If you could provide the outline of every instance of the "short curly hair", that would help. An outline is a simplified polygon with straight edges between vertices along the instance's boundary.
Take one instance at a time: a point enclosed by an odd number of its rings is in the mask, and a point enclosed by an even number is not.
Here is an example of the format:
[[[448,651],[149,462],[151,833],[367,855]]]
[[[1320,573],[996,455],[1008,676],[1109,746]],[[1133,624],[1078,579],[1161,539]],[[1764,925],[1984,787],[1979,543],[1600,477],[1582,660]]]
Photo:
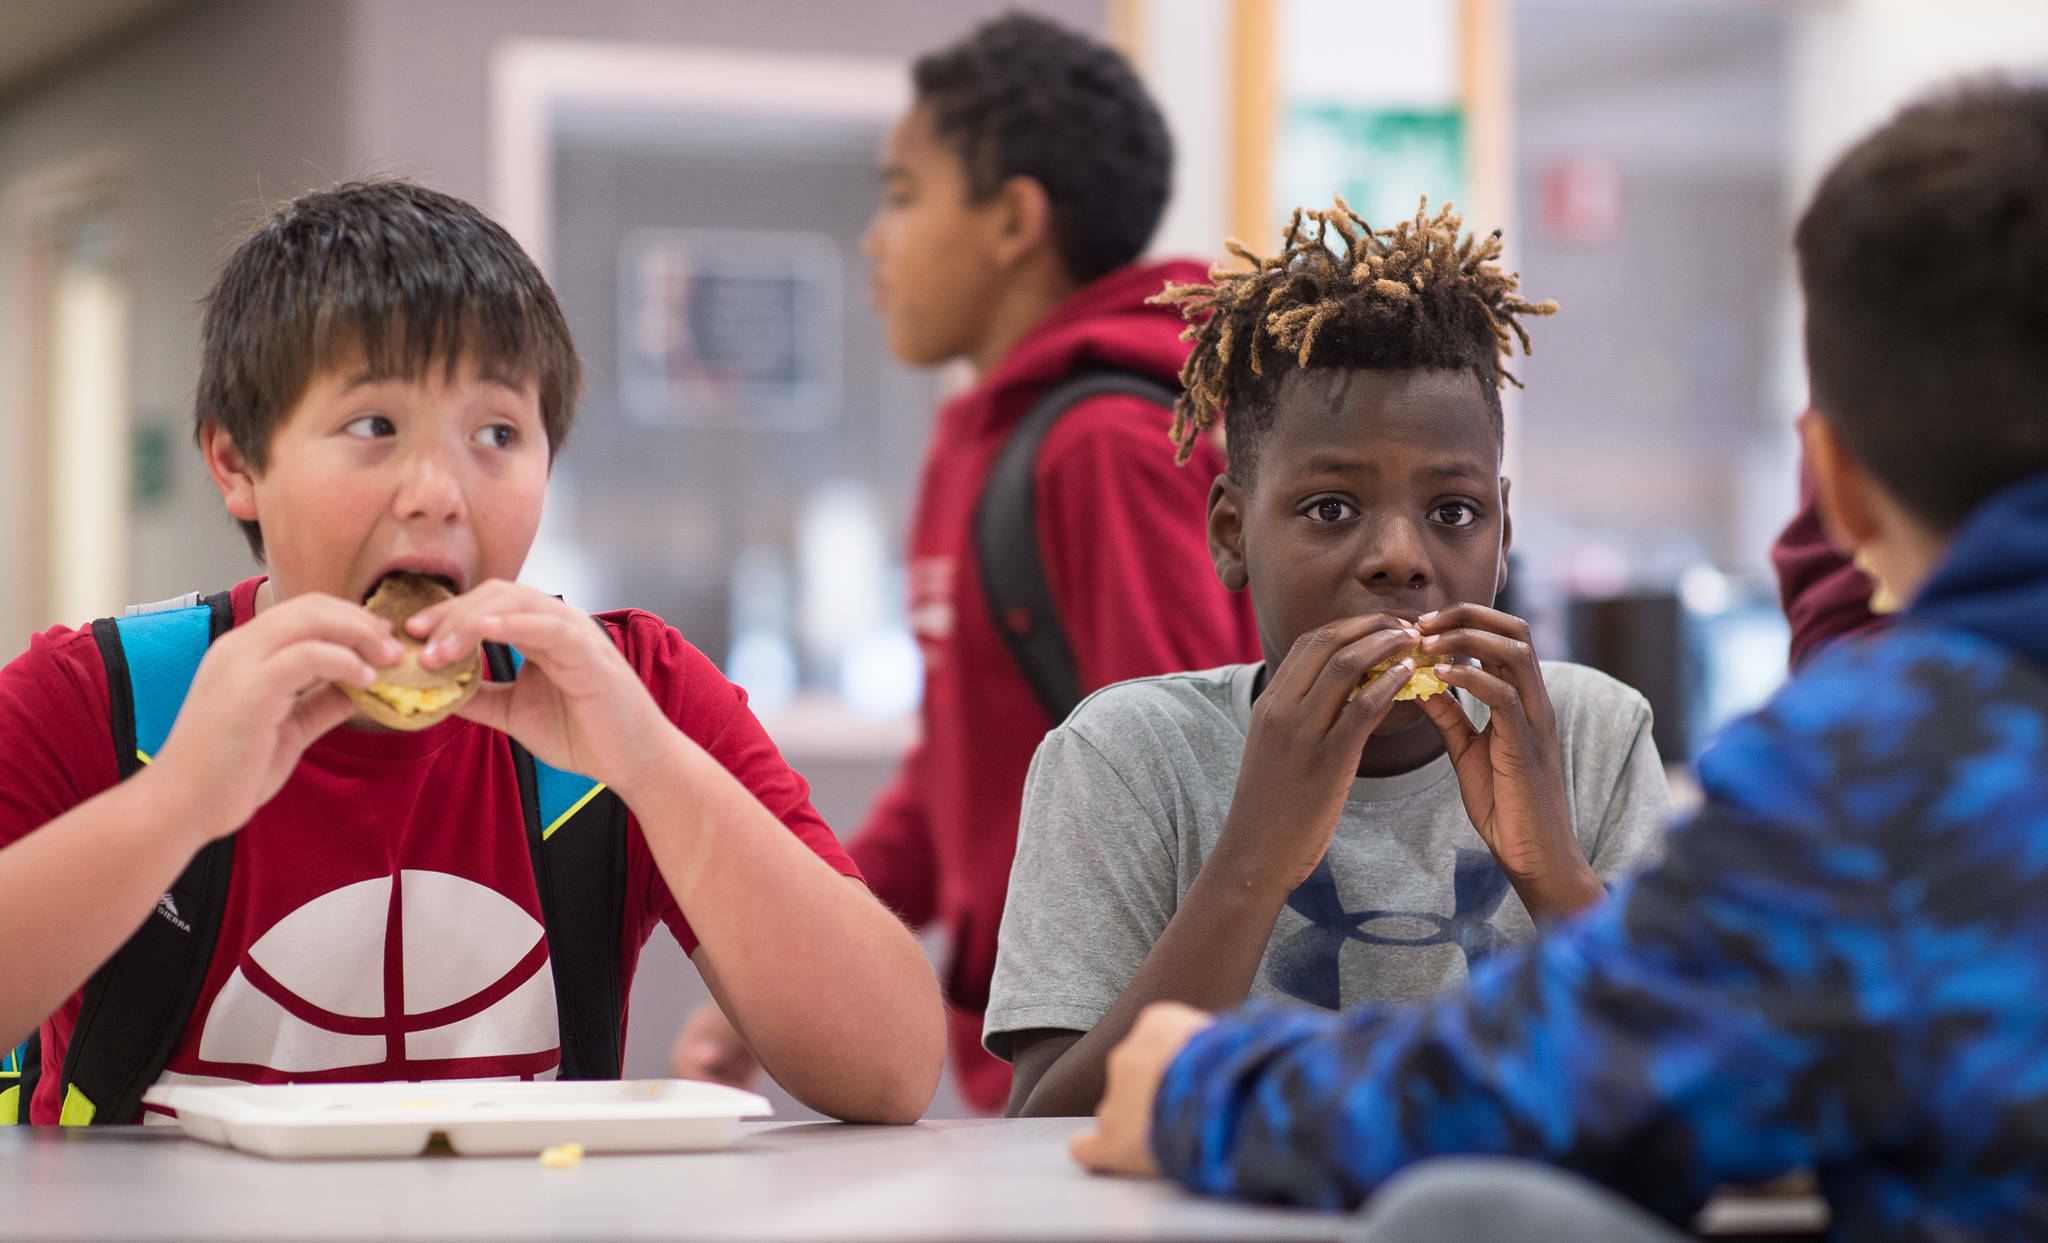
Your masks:
[[[1052,231],[1060,257],[1072,277],[1084,284],[1132,261],[1144,251],[1161,219],[1170,189],[1173,151],[1165,120],[1126,59],[1115,50],[1045,19],[1014,12],[980,25],[961,41],[918,59],[912,71],[917,101],[929,108],[937,135],[960,154],[973,201],[985,201],[1011,177],[1026,176],[1043,185],[1051,205]]]
[[[1498,387],[1519,382],[1501,363],[1518,342],[1526,354],[1531,343],[1520,318],[1553,314],[1556,302],[1531,303],[1519,295],[1519,274],[1502,271],[1500,231],[1481,237],[1460,233],[1463,219],[1448,205],[1432,216],[1424,199],[1414,218],[1377,231],[1339,198],[1330,210],[1296,208],[1278,255],[1262,260],[1234,239],[1225,244],[1241,265],[1217,264],[1208,283],[1171,284],[1151,301],[1178,305],[1190,323],[1182,335],[1195,343],[1180,375],[1185,390],[1176,406],[1172,434],[1185,464],[1202,429],[1226,414],[1229,472],[1243,484],[1252,480],[1259,442],[1274,421],[1274,393],[1287,373],[1312,369],[1454,369],[1472,372],[1488,402],[1496,436],[1503,427]]]

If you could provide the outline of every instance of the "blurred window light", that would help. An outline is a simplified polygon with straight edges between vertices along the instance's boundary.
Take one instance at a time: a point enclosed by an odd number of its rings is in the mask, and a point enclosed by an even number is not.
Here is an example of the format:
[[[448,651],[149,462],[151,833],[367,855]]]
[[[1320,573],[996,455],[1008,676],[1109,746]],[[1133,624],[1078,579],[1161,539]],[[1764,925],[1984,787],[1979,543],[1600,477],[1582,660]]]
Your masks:
[[[724,671],[728,679],[746,692],[756,715],[766,715],[789,704],[796,694],[798,687],[798,664],[786,635],[764,630],[740,631],[727,657]]]
[[[1695,619],[1702,666],[1700,702],[1696,710],[1695,754],[1729,723],[1763,706],[1786,680],[1790,627],[1774,605],[1754,604]]]
[[[131,299],[127,275],[121,264],[113,203],[99,199],[55,220],[51,231],[53,268],[43,310],[47,327],[47,489],[48,619],[68,622],[117,612],[124,601],[127,584]]]
[[[796,540],[800,590],[800,635],[807,655],[828,664],[841,658],[854,641],[880,625],[887,607],[882,594],[887,578],[887,557],[880,515],[870,489],[857,481],[842,479],[826,483],[804,503]]]
[[[800,689],[800,668],[789,633],[791,584],[788,562],[780,548],[755,543],[742,550],[731,567],[729,630],[735,636],[724,667],[727,677],[747,691],[757,713],[770,713],[788,704]]]
[[[924,671],[921,651],[906,626],[892,625],[871,630],[848,647],[841,666],[840,691],[849,709],[862,718],[885,719],[908,715],[916,710],[921,699]]]
[[[1711,565],[1700,564],[1689,567],[1681,575],[1679,581],[1679,596],[1688,611],[1698,616],[1716,615],[1729,610],[1734,594],[1729,577]]]

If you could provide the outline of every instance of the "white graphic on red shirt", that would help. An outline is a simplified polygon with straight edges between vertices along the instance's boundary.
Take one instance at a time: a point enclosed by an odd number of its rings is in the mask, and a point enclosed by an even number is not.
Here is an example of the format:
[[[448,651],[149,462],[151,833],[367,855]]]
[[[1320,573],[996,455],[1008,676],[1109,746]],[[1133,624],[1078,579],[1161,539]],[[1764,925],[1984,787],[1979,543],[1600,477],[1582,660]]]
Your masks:
[[[278,921],[250,947],[206,1015],[198,1052],[202,1072],[246,1080],[274,1080],[282,1074],[326,1079],[415,1080],[481,1075],[535,1077],[559,1063],[555,996],[542,925],[510,899],[487,886],[443,872],[404,870],[397,876],[362,881],[325,893]]]
[[[911,559],[907,571],[909,602],[908,618],[911,630],[916,637],[928,669],[941,664],[955,627],[956,612],[953,600],[955,561],[949,557],[925,556]]]

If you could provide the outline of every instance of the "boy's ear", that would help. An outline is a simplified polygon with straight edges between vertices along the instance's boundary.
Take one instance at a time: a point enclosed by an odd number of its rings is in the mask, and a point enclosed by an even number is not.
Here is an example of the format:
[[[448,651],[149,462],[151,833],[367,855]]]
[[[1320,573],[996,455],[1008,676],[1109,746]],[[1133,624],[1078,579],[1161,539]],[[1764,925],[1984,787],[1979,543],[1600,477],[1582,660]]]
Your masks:
[[[219,422],[207,421],[200,430],[200,448],[211,479],[222,495],[227,510],[232,517],[244,521],[256,521],[258,517],[254,488],[256,472]]]
[[[994,256],[998,267],[1011,268],[1041,246],[1050,242],[1052,224],[1050,200],[1043,184],[1033,177],[1019,175],[1008,178],[997,192],[992,205],[996,210],[997,233]]]
[[[1798,419],[1798,429],[1813,487],[1817,512],[1830,544],[1846,555],[1875,538],[1879,527],[1870,478],[1822,412],[1810,408]]]
[[[1502,533],[1495,591],[1496,599],[1506,587],[1508,575],[1508,556],[1512,543],[1512,522],[1509,500],[1511,480],[1504,476],[1499,479]]]
[[[1207,507],[1207,535],[1213,563],[1219,580],[1224,587],[1232,592],[1244,590],[1250,581],[1243,548],[1244,493],[1240,485],[1227,474],[1219,474],[1212,484]]]

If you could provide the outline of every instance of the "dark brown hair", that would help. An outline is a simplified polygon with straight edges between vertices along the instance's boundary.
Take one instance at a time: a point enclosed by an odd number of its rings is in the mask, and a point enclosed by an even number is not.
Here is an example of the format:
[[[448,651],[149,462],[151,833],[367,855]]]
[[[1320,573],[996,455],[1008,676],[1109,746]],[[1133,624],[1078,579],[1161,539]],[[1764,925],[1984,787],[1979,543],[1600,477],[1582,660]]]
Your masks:
[[[1227,449],[1230,473],[1243,484],[1252,480],[1259,440],[1274,420],[1274,392],[1286,373],[1314,368],[1375,369],[1461,369],[1473,372],[1485,396],[1497,435],[1501,430],[1500,385],[1517,382],[1501,363],[1518,341],[1526,354],[1530,342],[1520,317],[1555,313],[1555,302],[1531,303],[1518,296],[1519,275],[1502,271],[1500,233],[1460,236],[1461,219],[1448,204],[1432,217],[1425,199],[1413,219],[1377,231],[1339,198],[1331,210],[1295,209],[1278,255],[1261,260],[1235,239],[1226,244],[1242,266],[1217,264],[1208,282],[1170,285],[1152,301],[1178,305],[1190,323],[1183,336],[1195,345],[1180,374],[1185,391],[1176,406],[1173,435],[1183,463],[1202,429],[1227,412]]]
[[[536,383],[551,455],[559,452],[571,429],[581,378],[581,362],[553,291],[514,238],[474,205],[404,179],[350,182],[301,196],[274,213],[235,248],[205,299],[194,431],[218,424],[256,472],[265,469],[274,433],[319,373],[361,365],[371,377],[416,379],[437,363],[451,377],[462,360],[471,359],[487,374]],[[255,555],[263,557],[262,535],[253,521],[240,523]]]
[[[1796,229],[1795,245],[1806,304],[1805,336],[1813,402],[1864,466],[1912,513],[1941,532],[1951,530],[1993,494],[2027,476],[2048,472],[2048,164],[2048,89],[1983,78],[1909,106],[1846,153],[1825,176]]]

